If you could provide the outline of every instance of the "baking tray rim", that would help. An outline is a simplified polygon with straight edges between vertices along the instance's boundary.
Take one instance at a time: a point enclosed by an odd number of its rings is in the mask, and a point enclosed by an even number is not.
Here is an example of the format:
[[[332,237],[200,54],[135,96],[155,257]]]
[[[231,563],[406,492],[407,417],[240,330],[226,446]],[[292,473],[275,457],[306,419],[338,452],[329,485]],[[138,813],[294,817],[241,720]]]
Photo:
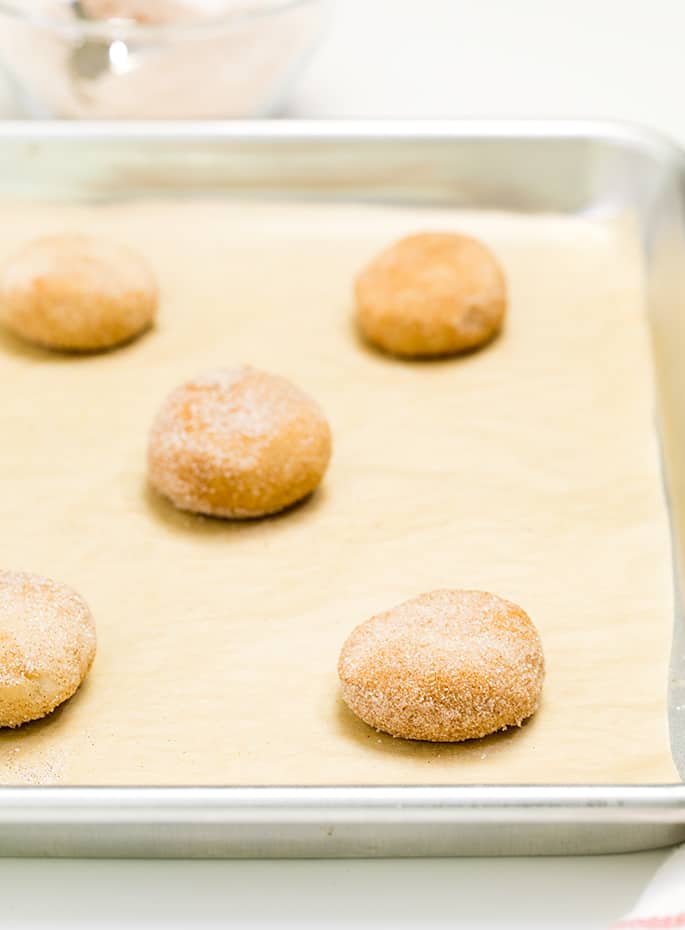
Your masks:
[[[431,785],[384,786],[200,787],[193,786],[135,787],[10,786],[0,788],[0,825],[23,823],[78,824],[139,821],[174,824],[198,821],[271,823],[313,822],[396,821],[433,821],[461,823],[620,823],[685,824],[685,784],[640,786],[554,785],[479,785],[457,786]]]
[[[396,786],[163,786],[0,786],[0,826],[95,825],[110,823],[193,824],[204,822],[235,824],[394,822],[512,824],[685,824],[685,783],[649,785],[441,785],[411,784]],[[37,121],[7,120],[0,125],[0,142],[148,142],[304,143],[402,140],[407,142],[512,140],[607,143],[638,151],[685,177],[685,151],[665,133],[630,122],[592,119],[348,119],[338,120],[186,121]]]
[[[241,120],[232,121],[194,120],[119,121],[107,120],[96,121],[38,120],[9,119],[0,123],[0,140],[50,141],[55,140],[71,141],[126,140],[186,141],[199,140],[261,142],[295,142],[327,140],[360,140],[379,141],[390,138],[402,138],[407,141],[444,140],[489,140],[501,138],[526,140],[584,140],[638,146],[645,153],[662,157],[669,156],[683,163],[685,152],[676,141],[665,132],[630,121],[611,119],[400,119],[355,119]]]

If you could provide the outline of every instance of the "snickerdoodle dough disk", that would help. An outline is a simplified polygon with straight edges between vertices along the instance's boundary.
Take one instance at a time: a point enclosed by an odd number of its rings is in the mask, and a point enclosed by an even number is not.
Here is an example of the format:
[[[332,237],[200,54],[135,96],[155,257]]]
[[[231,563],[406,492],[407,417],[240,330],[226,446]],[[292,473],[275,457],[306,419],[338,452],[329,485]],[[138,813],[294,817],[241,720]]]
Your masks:
[[[166,399],[153,424],[149,442],[148,467],[151,484],[179,509],[226,518],[252,518],[278,512],[309,495],[319,484],[327,468],[331,453],[331,432],[323,413],[315,401],[287,379],[248,367],[210,372],[183,384]]]
[[[88,607],[81,597],[65,585],[37,575],[0,570],[0,727],[16,727],[26,722],[45,716],[74,694],[89,671],[95,655],[96,639],[94,622]]]
[[[126,246],[109,240],[79,235],[60,235],[41,238],[29,243],[5,262],[0,279],[0,319],[8,329],[26,340],[54,349],[78,351],[102,350],[130,340],[151,325],[157,313],[158,291],[155,276],[141,256]]]
[[[384,250],[358,275],[356,282],[356,311],[359,328],[367,340],[387,352],[402,356],[424,357],[448,355],[477,348],[492,339],[502,327],[507,307],[507,290],[505,276],[496,258],[485,245],[468,236],[445,233],[421,233],[404,238]]]
[[[370,726],[398,737],[439,742],[453,742],[480,737],[511,726],[518,726],[537,710],[544,676],[544,659],[539,634],[527,614],[517,605],[484,591],[438,590],[412,599],[359,625],[343,645],[338,667],[343,698],[351,710]]]

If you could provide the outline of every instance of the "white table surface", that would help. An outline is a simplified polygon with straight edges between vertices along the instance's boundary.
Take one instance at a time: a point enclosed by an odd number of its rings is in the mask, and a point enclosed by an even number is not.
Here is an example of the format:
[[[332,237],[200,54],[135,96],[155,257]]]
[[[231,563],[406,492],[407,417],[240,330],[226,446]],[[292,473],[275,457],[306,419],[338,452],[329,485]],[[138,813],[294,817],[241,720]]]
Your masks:
[[[292,117],[360,116],[501,117],[610,117],[651,125],[685,142],[685,4],[680,0],[573,0],[573,4],[555,0],[338,0],[326,39],[291,94],[283,114]],[[621,856],[571,859],[245,862],[36,861],[6,860],[0,862],[0,927],[101,928],[281,927],[434,928],[505,930],[588,930],[605,927],[629,908],[666,854],[659,852]],[[0,113],[12,115],[11,103],[0,95]]]

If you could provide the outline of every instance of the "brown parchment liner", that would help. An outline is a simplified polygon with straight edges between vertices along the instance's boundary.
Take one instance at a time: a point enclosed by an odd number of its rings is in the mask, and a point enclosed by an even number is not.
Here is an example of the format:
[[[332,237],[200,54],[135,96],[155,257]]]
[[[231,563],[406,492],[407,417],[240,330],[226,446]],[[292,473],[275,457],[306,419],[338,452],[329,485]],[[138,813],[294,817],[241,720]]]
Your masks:
[[[76,697],[44,721],[0,734],[0,782],[13,784],[210,785],[653,782],[677,781],[668,746],[666,686],[672,615],[669,537],[654,434],[652,371],[644,312],[643,270],[632,222],[366,206],[231,203],[213,200],[83,206],[5,203],[0,206],[0,258],[34,235],[72,230],[107,234],[141,248],[160,276],[162,301],[158,327],[140,340],[113,353],[88,357],[58,356],[0,336],[0,565],[35,571],[69,582],[88,599],[96,618],[100,646],[91,675]],[[548,669],[542,709],[523,729],[456,746],[403,742],[374,732],[353,717],[339,701],[336,668],[339,647],[354,624],[423,590],[451,586],[488,589],[521,604],[540,627]],[[334,461],[320,491],[294,511],[260,522],[223,522],[179,513],[146,488],[145,457],[148,426],[164,395],[180,381],[210,367],[248,363],[289,376],[315,396],[329,415],[335,439]],[[410,363],[385,357],[360,344],[350,320],[352,276],[375,251],[403,233],[432,229],[457,229],[481,236],[501,257],[510,283],[511,309],[504,335],[482,352],[454,360]]]

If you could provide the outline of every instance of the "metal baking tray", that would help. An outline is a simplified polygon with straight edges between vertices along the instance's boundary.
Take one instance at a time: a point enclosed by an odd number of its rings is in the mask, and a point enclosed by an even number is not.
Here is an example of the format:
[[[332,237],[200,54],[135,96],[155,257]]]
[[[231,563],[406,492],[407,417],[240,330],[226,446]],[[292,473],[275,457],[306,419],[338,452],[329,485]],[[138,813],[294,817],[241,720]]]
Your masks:
[[[5,124],[0,130],[0,189],[38,198],[110,198],[119,194],[220,191],[238,196],[260,195],[491,207],[509,210],[581,213],[629,207],[639,219],[649,272],[649,315],[667,345],[658,370],[664,473],[672,514],[685,513],[685,375],[677,336],[685,305],[685,227],[683,212],[684,157],[676,147],[650,132],[620,125],[579,122],[263,123],[224,124]],[[35,856],[255,857],[576,854],[620,852],[670,845],[685,840],[685,785],[659,786],[487,786],[138,788],[38,787],[0,788],[0,855]],[[671,746],[676,767],[685,776],[685,639],[681,602],[683,527],[672,517],[676,609],[669,695]]]

